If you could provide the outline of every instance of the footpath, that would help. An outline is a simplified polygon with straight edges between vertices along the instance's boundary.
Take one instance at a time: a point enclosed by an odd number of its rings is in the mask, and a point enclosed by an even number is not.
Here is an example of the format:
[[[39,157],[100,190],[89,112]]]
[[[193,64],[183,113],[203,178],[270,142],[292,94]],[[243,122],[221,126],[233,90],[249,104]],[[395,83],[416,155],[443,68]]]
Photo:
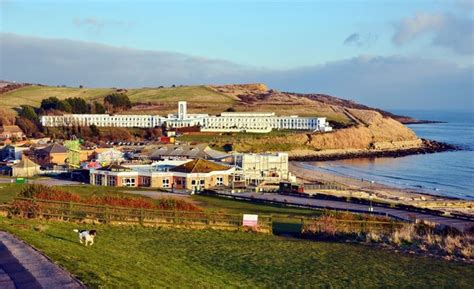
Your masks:
[[[0,231],[0,288],[5,289],[25,289],[56,288],[84,289],[87,287],[76,279],[66,271],[55,264],[42,254],[25,243],[8,233]]]

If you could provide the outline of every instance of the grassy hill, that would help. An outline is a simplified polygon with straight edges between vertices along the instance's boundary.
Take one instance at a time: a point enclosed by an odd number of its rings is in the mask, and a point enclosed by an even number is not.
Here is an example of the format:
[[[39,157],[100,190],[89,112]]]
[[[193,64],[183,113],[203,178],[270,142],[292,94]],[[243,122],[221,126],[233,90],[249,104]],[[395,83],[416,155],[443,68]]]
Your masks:
[[[262,234],[222,231],[94,225],[98,232],[96,243],[93,247],[83,247],[77,240],[77,235],[71,231],[76,228],[88,228],[92,225],[4,218],[0,216],[0,229],[10,232],[37,248],[83,281],[90,288],[198,288],[202,287],[231,288],[382,288],[470,288],[474,282],[474,268],[469,265],[423,257],[402,255],[361,245],[307,241]]]
[[[163,114],[164,109],[167,113],[177,110],[177,101],[181,100],[185,100],[195,104],[205,105],[209,104],[212,106],[223,105],[224,109],[232,105],[235,100],[230,97],[215,91],[205,86],[184,86],[186,87],[164,88],[144,88],[119,90],[129,96],[132,103],[145,103],[149,106],[147,110],[155,108],[158,113]],[[31,85],[33,86],[26,86],[0,94],[0,108],[14,109],[22,105],[31,105],[39,108],[42,99],[52,96],[62,99],[70,97],[80,97],[89,101],[97,100],[102,101],[105,96],[117,91],[117,89],[111,88],[82,88],[60,87]],[[132,113],[140,113],[138,108]],[[158,107],[153,107],[153,105],[158,105]]]
[[[241,85],[201,86],[184,86],[169,88],[141,88],[135,89],[54,87],[34,85],[17,88],[0,94],[0,111],[11,110],[23,104],[32,105],[38,107],[42,99],[53,96],[63,99],[70,97],[81,97],[87,100],[101,100],[107,95],[114,92],[124,93],[129,97],[133,105],[132,109],[122,113],[133,114],[155,114],[164,115],[177,112],[177,102],[181,100],[188,101],[188,112],[193,113],[204,113],[217,114],[231,108],[235,111],[257,111],[274,112],[279,115],[326,116],[333,127],[339,130],[335,133],[321,135],[304,133],[294,134],[290,139],[286,133],[277,140],[278,135],[243,136],[236,137],[232,135],[227,138],[219,135],[208,135],[203,137],[215,147],[220,148],[228,143],[234,144],[234,148],[243,151],[294,151],[296,155],[302,152],[333,149],[367,149],[378,148],[397,149],[409,147],[420,147],[420,142],[412,131],[396,120],[400,118],[406,121],[413,122],[411,118],[397,116],[384,111],[372,108],[350,101],[322,94],[300,94],[276,91],[263,84],[245,84]],[[192,136],[181,140],[193,141],[197,136]]]

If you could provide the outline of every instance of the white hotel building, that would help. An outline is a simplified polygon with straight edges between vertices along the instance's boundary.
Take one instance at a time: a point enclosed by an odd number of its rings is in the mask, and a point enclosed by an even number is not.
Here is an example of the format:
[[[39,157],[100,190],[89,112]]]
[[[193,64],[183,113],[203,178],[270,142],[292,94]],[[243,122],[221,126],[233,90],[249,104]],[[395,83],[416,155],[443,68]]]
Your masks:
[[[320,131],[325,132],[332,130],[325,117],[300,117],[295,115],[287,116],[278,116],[274,113],[252,112],[224,112],[217,116],[213,116],[206,114],[187,114],[187,103],[181,100],[178,104],[178,114],[170,114],[166,117],[162,117],[158,115],[120,115],[98,114],[68,114],[60,116],[42,116],[41,121],[42,125],[48,127],[77,126],[86,126],[95,125],[99,127],[128,127],[151,128],[165,125],[172,128],[199,126],[201,131],[214,132],[242,132],[265,133],[269,132],[273,129],[304,130]]]

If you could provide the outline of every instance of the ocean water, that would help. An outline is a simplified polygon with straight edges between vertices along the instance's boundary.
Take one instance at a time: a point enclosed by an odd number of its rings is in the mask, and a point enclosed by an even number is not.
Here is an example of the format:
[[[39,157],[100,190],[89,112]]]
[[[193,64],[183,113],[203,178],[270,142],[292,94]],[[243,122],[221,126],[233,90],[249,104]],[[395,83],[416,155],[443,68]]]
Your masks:
[[[392,111],[396,113],[410,116],[420,119],[445,121],[446,123],[408,125],[420,137],[448,143],[463,147],[461,151],[446,152],[430,154],[408,156],[395,158],[368,158],[322,162],[311,162],[306,165],[314,165],[316,170],[321,170],[345,176],[349,176],[361,179],[372,180],[376,182],[399,187],[423,191],[428,193],[474,200],[474,113],[470,111]]]

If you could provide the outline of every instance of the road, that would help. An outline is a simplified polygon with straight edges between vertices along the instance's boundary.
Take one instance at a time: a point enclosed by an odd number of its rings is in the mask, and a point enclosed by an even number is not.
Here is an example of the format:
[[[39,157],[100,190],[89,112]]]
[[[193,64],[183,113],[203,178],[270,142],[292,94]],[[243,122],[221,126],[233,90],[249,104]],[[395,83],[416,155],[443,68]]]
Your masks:
[[[51,178],[47,177],[43,177],[39,178],[27,179],[27,183],[30,184],[41,184],[51,186],[55,186],[74,185],[81,185],[82,183],[74,181],[68,180]],[[0,184],[3,183],[13,183],[15,182],[15,178],[2,178],[4,177],[0,178]]]
[[[56,288],[85,289],[85,286],[66,271],[62,269],[40,253],[25,243],[17,239],[9,233],[0,231],[0,288],[5,289],[24,289]]]
[[[329,200],[325,200],[308,198],[270,193],[236,193],[227,195],[234,196],[239,196],[263,200],[280,202],[288,204],[307,206],[318,208],[344,210],[359,212],[368,212],[369,208],[368,205],[346,202]],[[471,226],[474,226],[474,222],[470,221],[444,217],[422,213],[407,211],[399,209],[380,207],[374,207],[374,211],[383,214],[405,220],[410,220],[414,218],[422,220],[452,227],[462,231]]]

